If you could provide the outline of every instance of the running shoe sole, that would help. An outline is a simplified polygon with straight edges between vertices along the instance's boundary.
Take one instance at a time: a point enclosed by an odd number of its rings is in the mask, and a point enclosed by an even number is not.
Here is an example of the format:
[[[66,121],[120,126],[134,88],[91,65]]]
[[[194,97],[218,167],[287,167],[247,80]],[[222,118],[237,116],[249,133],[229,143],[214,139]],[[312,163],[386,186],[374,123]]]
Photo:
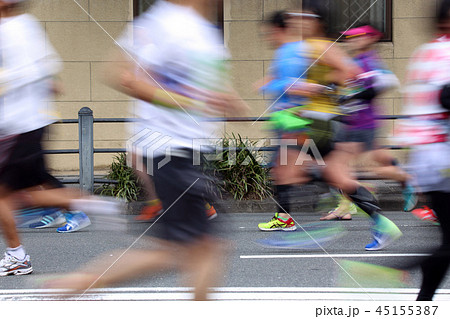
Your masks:
[[[216,213],[212,215],[207,217],[209,221],[210,220],[211,220],[217,217],[219,215]]]
[[[295,225],[294,226],[282,228],[281,227],[273,228],[265,228],[257,227],[262,231],[281,231],[279,230],[284,231],[294,231],[298,228]]]
[[[12,276],[14,275],[18,276],[21,275],[25,275],[29,274],[33,272],[33,268],[32,267],[28,267],[30,268],[20,269],[12,270],[5,272],[0,273],[0,277]]]

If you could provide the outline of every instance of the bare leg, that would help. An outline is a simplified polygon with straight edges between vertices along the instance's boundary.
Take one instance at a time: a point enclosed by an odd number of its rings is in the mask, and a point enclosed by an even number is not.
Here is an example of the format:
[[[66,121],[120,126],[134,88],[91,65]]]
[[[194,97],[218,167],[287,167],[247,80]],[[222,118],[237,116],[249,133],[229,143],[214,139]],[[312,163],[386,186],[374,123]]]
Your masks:
[[[190,278],[193,284],[195,291],[195,300],[207,300],[208,288],[214,285],[224,264],[221,259],[224,251],[224,246],[220,244],[216,239],[210,238],[206,238],[192,244],[186,245],[177,245],[166,243],[159,250],[138,250],[128,251],[123,257],[116,261],[110,257],[110,253],[106,254],[87,266],[77,272],[61,278],[49,281],[45,286],[49,288],[61,288],[79,292],[83,292],[87,289],[109,286],[144,275],[153,274],[169,270],[176,267],[184,271]],[[123,251],[117,251],[112,253],[115,256],[120,256]]]
[[[148,201],[157,200],[158,198],[155,187],[153,181],[150,176],[142,172],[136,171],[140,181],[142,181],[147,193],[147,199]]]
[[[325,179],[329,182],[331,186],[341,189],[344,193],[348,194],[352,194],[361,185],[351,177],[349,172],[348,165],[349,153],[342,150],[337,149],[328,154],[326,158],[325,157],[326,166],[323,170],[323,175]]]
[[[378,207],[378,203],[375,197],[370,192],[368,189],[362,186],[350,176],[347,175],[345,171],[340,169],[342,165],[341,156],[342,151],[334,150],[329,154],[325,160],[327,164],[326,168],[324,170],[324,177],[327,181],[329,183],[335,187],[340,189],[347,194],[350,199],[373,219],[376,219],[381,209]]]
[[[335,150],[326,158],[327,168],[324,169],[324,177],[334,186],[340,188],[344,191],[354,191],[359,184],[355,182],[351,175],[350,163],[360,154],[362,147],[362,143],[352,142],[342,142],[340,143],[336,143]],[[319,219],[321,220],[346,219],[352,219],[351,214],[349,213],[351,206],[351,202],[344,193],[344,196],[340,199],[338,207],[328,213],[329,214]]]
[[[61,288],[68,289],[79,292],[83,292],[87,289],[109,286],[147,274],[155,273],[165,271],[175,266],[175,250],[163,248],[156,250],[131,250],[119,259],[111,258],[110,255],[119,257],[124,251],[117,251],[103,255],[90,264],[76,272],[58,279],[51,280],[44,285],[49,288]]]
[[[145,165],[143,165],[143,167],[144,171],[136,169],[137,165],[137,155],[133,153],[132,152],[131,157],[132,167],[135,173],[144,187],[148,195],[148,199],[149,201],[158,199],[158,198],[154,184],[152,178],[147,174]]]
[[[288,149],[286,158],[279,158],[276,166],[271,171],[275,186],[280,189],[284,186],[285,187],[291,185],[300,184],[304,184],[310,181],[311,179],[305,169],[304,163],[309,160],[309,156],[297,150],[292,149]],[[280,193],[280,196],[277,196],[277,200],[282,208],[287,204],[288,206],[289,198],[284,198]],[[288,211],[288,209],[283,209],[279,212],[279,216],[283,218],[290,218],[289,214],[282,211]]]
[[[223,271],[225,261],[224,256],[226,252],[225,243],[221,242],[214,238],[206,238],[186,249],[186,260],[183,264],[182,270],[188,278],[189,284],[195,288],[195,300],[207,300],[207,296],[209,288],[217,284],[218,279]]]
[[[395,180],[401,183],[404,183],[411,179],[411,176],[398,166],[392,165],[394,159],[388,151],[383,149],[377,149],[379,150],[370,151],[369,154],[372,159],[382,167],[377,167],[372,170],[377,174],[377,175],[387,179]]]
[[[24,197],[26,201],[29,206],[46,207],[58,207],[70,210],[72,200],[74,199],[81,198],[81,194],[78,190],[74,190],[65,188],[60,188],[56,189],[52,189],[38,190],[34,189],[26,191]]]
[[[175,254],[173,250],[163,249],[157,250],[139,250],[129,251],[115,263],[111,267],[111,263],[116,259],[112,260],[109,256],[106,262],[104,258],[99,260],[85,270],[86,273],[94,273],[96,268],[102,270],[102,273],[96,273],[98,280],[94,286],[104,287],[105,286],[109,286],[147,274],[153,274],[159,272],[166,271],[175,265]],[[120,256],[121,251],[118,251],[111,253],[115,256]]]
[[[15,222],[13,211],[13,206],[11,200],[11,196],[7,195],[3,195],[0,199],[0,227],[6,242],[7,246],[13,248],[20,246],[20,241]],[[7,192],[3,190],[2,194],[6,194]]]

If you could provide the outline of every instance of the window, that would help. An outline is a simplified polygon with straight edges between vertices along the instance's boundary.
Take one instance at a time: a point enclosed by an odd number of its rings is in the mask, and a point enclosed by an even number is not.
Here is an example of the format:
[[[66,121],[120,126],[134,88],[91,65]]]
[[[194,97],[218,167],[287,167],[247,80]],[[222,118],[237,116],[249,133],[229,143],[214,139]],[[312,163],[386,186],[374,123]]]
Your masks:
[[[156,0],[134,0],[134,15],[135,17],[146,11]],[[214,22],[222,31],[223,29],[223,20],[224,22],[223,13],[223,0],[217,0],[217,4],[214,8],[213,7],[214,11],[213,15],[216,17]]]
[[[372,0],[326,0],[324,1],[329,9],[329,14],[328,19],[330,36],[337,37],[339,36],[339,32],[347,29],[354,23],[355,26],[363,23],[366,24],[370,24],[379,30],[384,33],[383,41],[390,41],[392,38],[392,0],[380,0],[376,1]]]
[[[155,1],[156,0],[134,0],[134,15],[135,17],[146,11]]]

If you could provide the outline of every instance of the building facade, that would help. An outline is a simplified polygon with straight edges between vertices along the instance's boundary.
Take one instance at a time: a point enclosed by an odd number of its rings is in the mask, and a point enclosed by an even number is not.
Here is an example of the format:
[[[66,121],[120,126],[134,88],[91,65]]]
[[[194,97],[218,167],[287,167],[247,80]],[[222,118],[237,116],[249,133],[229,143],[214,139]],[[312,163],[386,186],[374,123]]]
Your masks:
[[[50,39],[64,62],[64,70],[61,75],[65,88],[65,94],[56,98],[55,103],[61,119],[77,118],[78,109],[89,106],[93,111],[95,117],[129,117],[128,110],[133,107],[133,100],[107,87],[99,80],[100,70],[108,61],[108,53],[114,46],[114,41],[126,28],[136,14],[148,7],[155,0],[49,0],[31,1],[29,10],[42,22]],[[276,10],[301,7],[301,0],[224,0],[217,12],[218,24],[223,28],[225,43],[232,53],[231,67],[234,86],[251,107],[250,116],[260,116],[269,105],[268,97],[261,96],[255,91],[253,84],[267,73],[273,53],[265,44],[260,35],[260,23]],[[363,18],[377,22],[386,33],[384,42],[378,44],[379,53],[389,67],[403,82],[409,57],[415,48],[431,38],[433,18],[436,12],[438,0],[377,0],[378,4],[366,12]],[[117,148],[124,147],[128,135],[126,124],[115,124],[97,123],[94,127],[94,146],[100,148],[106,147]],[[76,124],[53,124],[45,142],[47,149],[78,148],[78,130]],[[332,4],[341,6],[343,14],[333,17],[333,23],[336,28],[353,23],[356,13],[366,11],[374,1],[366,0],[332,0]],[[242,136],[254,139],[269,136],[260,123],[222,123],[221,134],[238,133]],[[49,165],[56,175],[78,170],[78,155],[49,155]],[[399,91],[394,91],[387,94],[380,99],[381,114],[389,115],[398,113],[401,107],[401,96]],[[394,128],[395,121],[384,121],[380,134],[380,143],[386,143]],[[112,154],[95,154],[95,168],[100,171],[111,163]]]

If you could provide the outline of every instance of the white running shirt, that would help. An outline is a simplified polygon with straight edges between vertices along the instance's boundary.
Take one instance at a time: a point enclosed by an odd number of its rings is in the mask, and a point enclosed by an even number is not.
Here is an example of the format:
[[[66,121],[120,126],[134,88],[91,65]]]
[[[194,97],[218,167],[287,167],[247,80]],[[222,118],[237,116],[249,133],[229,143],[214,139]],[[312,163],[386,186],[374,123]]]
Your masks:
[[[46,38],[45,32],[41,25],[32,15],[24,14],[0,19],[0,136],[20,134],[38,129],[53,123],[56,119],[50,101],[52,95],[50,86],[52,77],[61,71],[62,67],[59,56]]]
[[[118,41],[146,71],[150,71],[155,80],[166,89],[189,96],[192,91],[201,92],[205,90],[219,92],[224,90],[224,86],[228,84],[226,65],[227,53],[223,45],[223,40],[217,28],[191,8],[164,1],[159,1],[145,13],[136,20],[133,29],[133,38],[125,35]],[[170,109],[138,100],[135,112],[136,116],[141,120],[140,130],[146,128],[163,136],[167,136],[170,140],[156,149],[152,148],[151,151],[135,149],[137,153],[148,157],[163,156],[169,147],[173,150],[184,148],[193,149],[193,139],[207,139],[215,136],[214,131],[215,127],[212,123],[202,122],[205,116],[189,114],[181,110]]]

